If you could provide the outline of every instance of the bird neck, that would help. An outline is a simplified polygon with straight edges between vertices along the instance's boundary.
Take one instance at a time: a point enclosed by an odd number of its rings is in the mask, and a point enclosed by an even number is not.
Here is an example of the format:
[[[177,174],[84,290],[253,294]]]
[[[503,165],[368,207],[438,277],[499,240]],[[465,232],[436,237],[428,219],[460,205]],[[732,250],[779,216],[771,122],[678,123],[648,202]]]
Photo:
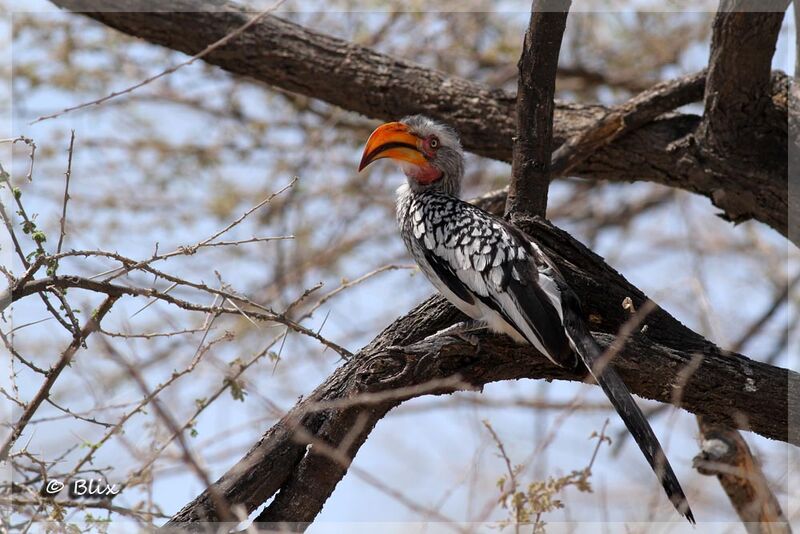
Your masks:
[[[427,183],[422,183],[410,176],[407,176],[407,189],[409,194],[414,195],[422,195],[428,193],[437,193],[444,194],[458,198],[460,197],[460,187],[461,181],[460,176],[453,178],[444,173],[441,178],[433,182]]]

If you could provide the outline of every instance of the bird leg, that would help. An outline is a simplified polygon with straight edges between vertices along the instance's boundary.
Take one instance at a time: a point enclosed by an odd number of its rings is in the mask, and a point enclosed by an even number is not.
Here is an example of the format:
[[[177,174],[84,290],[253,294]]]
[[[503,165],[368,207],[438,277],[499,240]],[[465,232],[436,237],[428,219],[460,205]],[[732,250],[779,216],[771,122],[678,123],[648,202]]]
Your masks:
[[[475,348],[476,354],[480,351],[480,339],[474,332],[488,327],[486,321],[474,320],[468,320],[457,323],[428,336],[417,343],[434,342],[440,337],[454,337],[463,341],[469,344]],[[385,348],[390,351],[405,352],[405,347],[398,345],[391,345]]]
[[[478,348],[480,344],[479,337],[473,333],[487,327],[486,321],[474,320],[469,320],[457,323],[426,337],[423,341],[428,341],[441,336],[455,337],[470,344],[474,347]]]

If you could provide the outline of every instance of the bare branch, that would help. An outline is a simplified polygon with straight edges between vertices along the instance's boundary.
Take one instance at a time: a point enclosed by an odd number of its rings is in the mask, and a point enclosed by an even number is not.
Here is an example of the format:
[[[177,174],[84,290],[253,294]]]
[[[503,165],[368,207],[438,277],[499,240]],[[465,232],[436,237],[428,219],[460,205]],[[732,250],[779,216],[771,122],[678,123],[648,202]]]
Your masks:
[[[60,220],[60,231],[56,251],[57,254],[61,252],[64,238],[66,233],[66,222],[67,206],[69,198],[69,187],[72,170],[72,164],[75,135],[75,131],[71,129],[70,141],[68,149],[68,160],[67,169],[65,173],[65,184],[64,195],[62,203],[62,212]]]
[[[763,153],[765,149],[774,151],[769,138],[764,139],[754,128],[759,126],[760,119],[771,104],[771,84],[770,75],[771,63],[781,25],[789,0],[721,0],[714,22],[707,82],[704,102],[705,108],[704,125],[700,133],[709,147],[721,152],[742,151],[755,155]]]
[[[80,331],[80,335],[76,337],[64,351],[55,365],[48,371],[44,382],[32,400],[28,402],[26,407],[19,419],[14,425],[10,434],[0,449],[0,459],[6,459],[11,448],[22,433],[28,423],[41,404],[47,397],[60,374],[72,360],[73,356],[83,344],[88,336],[99,328],[99,324],[120,296],[110,294],[93,313]]]
[[[169,517],[160,513],[147,512],[115,505],[106,500],[92,501],[62,500],[57,500],[52,503],[60,507],[80,509],[97,509],[110,511],[128,517],[139,518],[148,517],[165,518]],[[42,506],[42,500],[1,497],[0,501],[3,505],[11,507],[32,506]]]
[[[672,145],[673,152],[681,161],[696,187],[703,188],[705,184],[715,183],[723,186],[709,193],[712,202],[724,210],[724,218],[736,222],[748,220],[769,205],[783,212],[780,216],[763,215],[758,217],[798,245],[798,239],[789,233],[787,212],[796,210],[796,200],[788,195],[788,149],[798,140],[788,143],[787,124],[796,113],[788,113],[788,78],[782,74],[770,73],[771,63],[781,25],[789,0],[722,0],[714,22],[707,81],[705,90],[703,119],[693,132]],[[785,199],[779,208],[772,203],[777,198]],[[776,99],[776,85],[779,92],[785,96]],[[704,171],[691,170],[702,167]]]
[[[108,355],[120,365],[124,367],[127,373],[131,376],[145,398],[152,398],[151,404],[159,418],[168,428],[173,437],[177,439],[182,455],[183,461],[207,487],[211,487],[211,482],[206,471],[199,464],[186,441],[183,430],[175,421],[173,417],[164,407],[160,401],[150,390],[141,374],[136,367],[128,362],[105,338],[101,337],[101,341]],[[212,490],[210,494],[222,521],[233,521],[237,518],[232,512],[226,501]]]
[[[658,84],[642,92],[624,104],[612,108],[596,122],[565,142],[554,152],[551,170],[554,176],[569,175],[583,162],[605,146],[622,136],[644,126],[663,114],[684,105],[701,99],[706,77],[705,70],[696,73]]]
[[[295,331],[319,341],[345,358],[351,357],[352,353],[345,348],[327,339],[319,334],[286,317],[254,302],[244,297],[221,290],[217,290],[203,284],[196,284],[159,272],[154,273],[170,281],[191,287],[227,299],[235,307],[229,308],[222,306],[209,306],[198,304],[172,296],[165,291],[160,291],[153,288],[145,288],[108,283],[77,276],[59,275],[30,281],[20,286],[15,286],[12,291],[12,302],[33,294],[39,294],[50,291],[54,292],[66,288],[78,288],[104,294],[118,298],[124,295],[154,298],[179,307],[185,310],[214,314],[220,313],[242,315],[242,310],[235,306],[234,302],[240,302],[254,306],[260,311],[247,311],[251,318],[263,321],[269,321],[283,324]]]
[[[749,534],[791,534],[791,527],[768,483],[759,463],[753,458],[751,451],[744,439],[738,431],[709,424],[701,417],[697,417],[702,440],[702,451],[694,458],[693,465],[702,474],[717,477],[743,524]]]
[[[506,217],[521,214],[546,216],[547,197],[550,180],[550,161],[552,148],[555,81],[561,44],[571,1],[567,0],[534,0],[518,66],[519,73],[516,103],[516,135],[513,146],[512,163],[512,176],[507,199]]]
[[[124,262],[123,267],[103,272],[91,277],[96,278],[108,274],[114,273],[105,280],[109,281],[133,270],[146,268],[152,263],[165,260],[175,256],[194,254],[198,250],[205,247],[228,246],[234,246],[246,243],[276,240],[293,239],[293,236],[281,236],[261,238],[254,238],[238,241],[225,241],[219,242],[215,240],[235,227],[260,208],[270,204],[275,198],[293,187],[299,179],[295,176],[288,184],[263,199],[225,227],[208,237],[192,245],[182,246],[168,253],[154,254],[149,259],[138,262],[132,262],[117,255],[110,255]],[[69,254],[76,255],[75,250]],[[59,255],[55,255],[57,260]]]

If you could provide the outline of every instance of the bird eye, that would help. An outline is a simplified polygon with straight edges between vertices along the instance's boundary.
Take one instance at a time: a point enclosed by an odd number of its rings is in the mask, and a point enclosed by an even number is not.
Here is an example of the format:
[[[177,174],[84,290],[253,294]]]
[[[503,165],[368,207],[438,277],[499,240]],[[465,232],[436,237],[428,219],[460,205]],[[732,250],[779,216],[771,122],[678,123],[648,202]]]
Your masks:
[[[435,149],[439,147],[439,140],[435,137],[431,137],[429,140],[429,147]]]

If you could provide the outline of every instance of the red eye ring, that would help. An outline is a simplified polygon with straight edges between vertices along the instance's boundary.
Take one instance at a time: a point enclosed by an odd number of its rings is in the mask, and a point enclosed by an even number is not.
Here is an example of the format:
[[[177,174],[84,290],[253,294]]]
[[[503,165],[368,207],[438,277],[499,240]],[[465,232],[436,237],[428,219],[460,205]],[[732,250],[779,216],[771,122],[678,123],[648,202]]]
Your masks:
[[[428,141],[429,148],[436,149],[438,148],[440,143],[437,137],[433,136],[431,136]]]

